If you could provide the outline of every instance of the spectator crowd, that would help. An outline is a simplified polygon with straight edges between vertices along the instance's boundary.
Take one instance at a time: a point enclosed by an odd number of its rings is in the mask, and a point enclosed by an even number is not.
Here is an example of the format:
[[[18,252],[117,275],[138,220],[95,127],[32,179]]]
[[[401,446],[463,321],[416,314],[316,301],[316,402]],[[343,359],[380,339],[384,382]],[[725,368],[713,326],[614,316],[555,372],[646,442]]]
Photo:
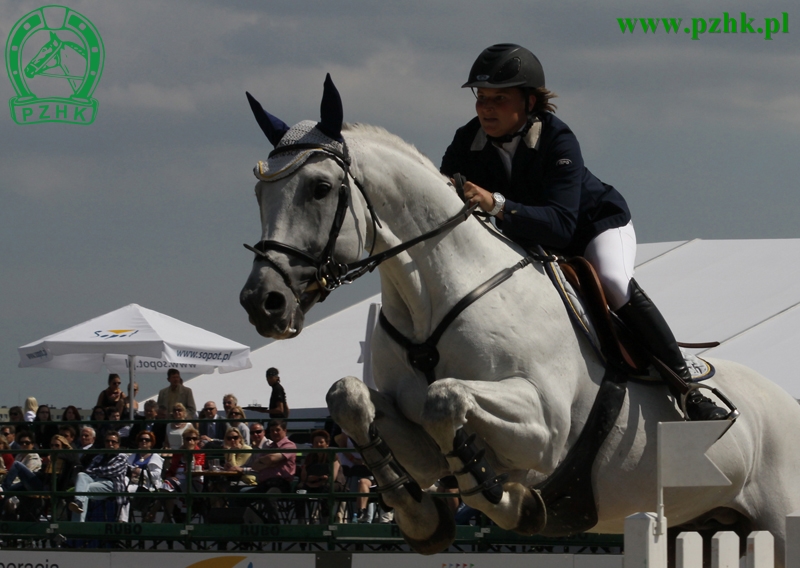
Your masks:
[[[391,515],[375,513],[374,500],[364,495],[348,499],[330,496],[331,492],[369,493],[375,482],[348,437],[332,424],[326,429],[289,431],[289,407],[277,368],[269,368],[266,374],[272,394],[267,408],[248,408],[249,418],[233,393],[223,396],[221,412],[215,401],[206,401],[198,411],[191,389],[185,386],[177,368],[167,372],[168,386],[141,406],[133,398],[134,419],[129,421],[131,403],[118,374],[111,374],[90,415],[85,420],[76,406],[67,406],[60,417],[52,415],[48,405],[39,405],[33,396],[9,410],[9,421],[0,425],[0,517],[7,520],[128,521],[138,514],[143,522],[186,522],[188,512],[210,515],[220,508],[249,506],[267,522],[373,522],[390,522]],[[341,447],[341,452],[325,451],[332,446]],[[60,492],[50,502],[50,491]],[[254,418],[256,412],[269,415]]]

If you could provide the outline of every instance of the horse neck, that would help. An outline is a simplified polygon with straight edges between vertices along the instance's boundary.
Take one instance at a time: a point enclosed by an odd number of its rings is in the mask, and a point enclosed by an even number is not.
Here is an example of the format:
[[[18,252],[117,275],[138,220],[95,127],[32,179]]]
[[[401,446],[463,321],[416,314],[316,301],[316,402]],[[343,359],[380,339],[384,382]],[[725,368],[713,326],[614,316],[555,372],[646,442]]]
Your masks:
[[[387,316],[401,332],[418,341],[425,340],[454,304],[499,271],[519,261],[521,254],[491,234],[476,219],[472,218],[450,231],[415,246],[380,266],[383,307]],[[459,212],[464,206],[453,189],[428,161],[410,147],[375,143],[358,145],[357,163],[363,179],[367,181],[366,190],[376,208],[383,227],[377,233],[375,251],[379,252],[428,232]]]

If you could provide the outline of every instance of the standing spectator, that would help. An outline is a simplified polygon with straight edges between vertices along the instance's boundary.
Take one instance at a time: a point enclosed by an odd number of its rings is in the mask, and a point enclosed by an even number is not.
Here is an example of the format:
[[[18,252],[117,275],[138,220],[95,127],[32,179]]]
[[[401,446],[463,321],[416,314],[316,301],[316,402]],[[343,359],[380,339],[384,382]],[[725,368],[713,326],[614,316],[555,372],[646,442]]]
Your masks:
[[[167,434],[165,448],[174,449],[181,447],[182,434],[188,429],[193,428],[191,424],[186,421],[187,409],[183,404],[178,402],[172,408],[172,419],[181,421],[171,423],[167,425]]]
[[[126,473],[128,468],[127,457],[126,453],[106,454],[97,454],[84,472],[78,473],[75,485],[75,498],[67,505],[72,514],[72,521],[84,522],[89,498],[98,499],[104,498],[102,494],[114,492],[121,494],[127,490],[127,480]],[[105,448],[119,450],[120,444],[119,434],[115,431],[108,431],[104,437]],[[118,507],[122,507],[127,499],[123,495],[116,497]],[[87,493],[99,493],[98,497],[76,494]]]
[[[134,381],[133,386],[133,404],[134,416],[138,415],[139,411],[139,404],[135,397],[138,393],[139,389],[138,383]],[[124,410],[123,408],[123,415],[126,419],[130,415],[129,411],[130,403],[131,402],[126,400],[126,405]]]
[[[196,418],[196,407],[191,388],[183,386],[183,381],[177,369],[172,368],[168,370],[167,377],[170,386],[159,391],[157,402],[159,406],[164,406],[169,409],[173,409],[176,403],[181,403],[185,408],[189,419]]]
[[[58,427],[55,423],[44,424],[53,421],[51,416],[50,409],[47,405],[42,405],[37,408],[35,420],[34,418],[32,425],[32,431],[36,440],[40,441],[40,447],[46,450],[52,437],[58,434]]]
[[[129,436],[130,440],[135,440],[140,432],[146,431],[154,433],[155,439],[153,449],[159,449],[163,447],[166,436],[166,424],[154,422],[158,419],[158,405],[156,401],[151,399],[145,402],[144,407],[144,417],[136,421]]]
[[[107,388],[101,391],[97,399],[96,406],[105,409],[111,407],[115,407],[121,414],[127,400],[127,396],[122,391],[120,387],[121,380],[118,374],[111,373],[108,377],[108,384]]]
[[[218,414],[216,405],[214,401],[207,401],[200,413],[200,418],[206,420],[212,420],[215,422],[203,422],[199,423],[200,441],[201,446],[213,440],[222,440],[226,427],[225,423]]]
[[[269,405],[268,413],[272,419],[277,419],[288,418],[289,414],[289,408],[287,403],[286,394],[284,389],[280,382],[279,369],[272,367],[266,371],[266,379],[272,390]]]
[[[32,397],[28,397],[24,404],[24,418],[25,422],[32,422],[36,416],[36,412],[39,406],[36,398]]]

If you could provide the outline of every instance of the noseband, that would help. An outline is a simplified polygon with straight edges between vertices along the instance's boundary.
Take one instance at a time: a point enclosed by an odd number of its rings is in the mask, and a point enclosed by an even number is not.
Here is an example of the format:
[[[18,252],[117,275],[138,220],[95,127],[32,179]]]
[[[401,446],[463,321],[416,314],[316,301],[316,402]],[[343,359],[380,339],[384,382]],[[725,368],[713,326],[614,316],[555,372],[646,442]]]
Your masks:
[[[263,260],[267,261],[280,273],[289,288],[294,291],[289,275],[267,256],[267,252],[273,250],[300,259],[316,269],[316,282],[309,285],[305,291],[311,291],[319,287],[321,291],[320,301],[324,300],[331,292],[342,285],[351,283],[368,272],[372,271],[380,264],[419,243],[450,230],[468,218],[478,205],[464,206],[461,211],[434,229],[410,240],[380,253],[373,255],[376,240],[377,228],[382,226],[363,186],[350,172],[351,161],[347,153],[346,144],[344,153],[330,147],[315,144],[301,143],[277,147],[269,154],[270,158],[281,153],[308,149],[324,153],[334,159],[344,172],[344,179],[339,189],[337,206],[327,243],[319,257],[315,257],[293,246],[273,240],[262,240],[254,246],[244,244],[245,248],[255,253],[254,261]],[[364,198],[371,217],[373,229],[373,238],[368,257],[350,264],[338,263],[334,258],[336,243],[344,221],[349,200],[349,179],[352,179]],[[296,301],[300,302],[299,295],[295,292]]]

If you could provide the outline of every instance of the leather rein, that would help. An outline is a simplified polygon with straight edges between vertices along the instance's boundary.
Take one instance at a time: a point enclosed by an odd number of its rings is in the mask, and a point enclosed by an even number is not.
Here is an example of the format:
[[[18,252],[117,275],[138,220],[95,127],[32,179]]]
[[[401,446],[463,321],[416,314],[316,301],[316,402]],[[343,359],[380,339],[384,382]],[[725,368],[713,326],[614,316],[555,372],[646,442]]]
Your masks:
[[[316,269],[316,282],[308,285],[306,292],[318,286],[322,291],[321,302],[334,290],[344,284],[350,284],[388,259],[392,258],[419,243],[451,230],[470,217],[477,205],[465,206],[455,215],[432,230],[380,253],[373,254],[376,238],[377,227],[382,226],[363,186],[352,174],[350,170],[351,161],[348,155],[337,150],[329,147],[313,144],[292,144],[277,148],[269,154],[269,158],[281,153],[305,149],[309,149],[327,154],[344,170],[344,179],[339,189],[337,207],[329,234],[327,243],[319,257],[315,257],[293,246],[273,240],[263,240],[252,246],[247,244],[243,246],[256,254],[254,260],[266,260],[281,274],[289,287],[294,290],[290,284],[288,274],[268,257],[267,252],[272,250],[301,259]],[[344,221],[349,201],[348,183],[351,178],[365,199],[372,220],[373,230],[373,240],[368,257],[348,264],[336,262],[334,258],[336,243]]]
[[[315,290],[317,286],[322,290],[320,301],[324,300],[333,290],[345,284],[350,284],[385,261],[396,256],[419,243],[449,231],[469,218],[477,208],[477,204],[467,204],[455,215],[429,231],[380,253],[373,254],[376,238],[376,228],[382,226],[363,186],[350,171],[351,162],[346,147],[344,152],[323,145],[301,143],[277,147],[269,154],[270,158],[281,153],[308,149],[326,154],[336,161],[345,174],[339,189],[337,207],[326,245],[318,258],[291,245],[271,240],[263,240],[252,246],[245,243],[244,247],[256,254],[254,261],[262,260],[271,264],[284,279],[287,285],[295,293],[296,301],[300,302],[299,296],[292,285],[288,273],[268,257],[268,251],[276,251],[302,260],[316,269],[316,282],[308,285],[305,292]],[[435,368],[440,358],[436,345],[447,328],[463,310],[487,293],[507,280],[517,271],[534,261],[551,261],[555,258],[542,254],[531,253],[511,267],[505,268],[483,283],[454,305],[441,321],[429,338],[421,344],[413,343],[398,331],[388,320],[381,310],[378,320],[388,335],[407,350],[410,365],[424,373],[429,385],[436,381]],[[334,258],[336,243],[344,221],[349,201],[349,181],[351,177],[364,198],[371,216],[373,228],[373,240],[368,257],[349,264],[336,262]],[[463,196],[463,177],[455,175],[458,195]]]

